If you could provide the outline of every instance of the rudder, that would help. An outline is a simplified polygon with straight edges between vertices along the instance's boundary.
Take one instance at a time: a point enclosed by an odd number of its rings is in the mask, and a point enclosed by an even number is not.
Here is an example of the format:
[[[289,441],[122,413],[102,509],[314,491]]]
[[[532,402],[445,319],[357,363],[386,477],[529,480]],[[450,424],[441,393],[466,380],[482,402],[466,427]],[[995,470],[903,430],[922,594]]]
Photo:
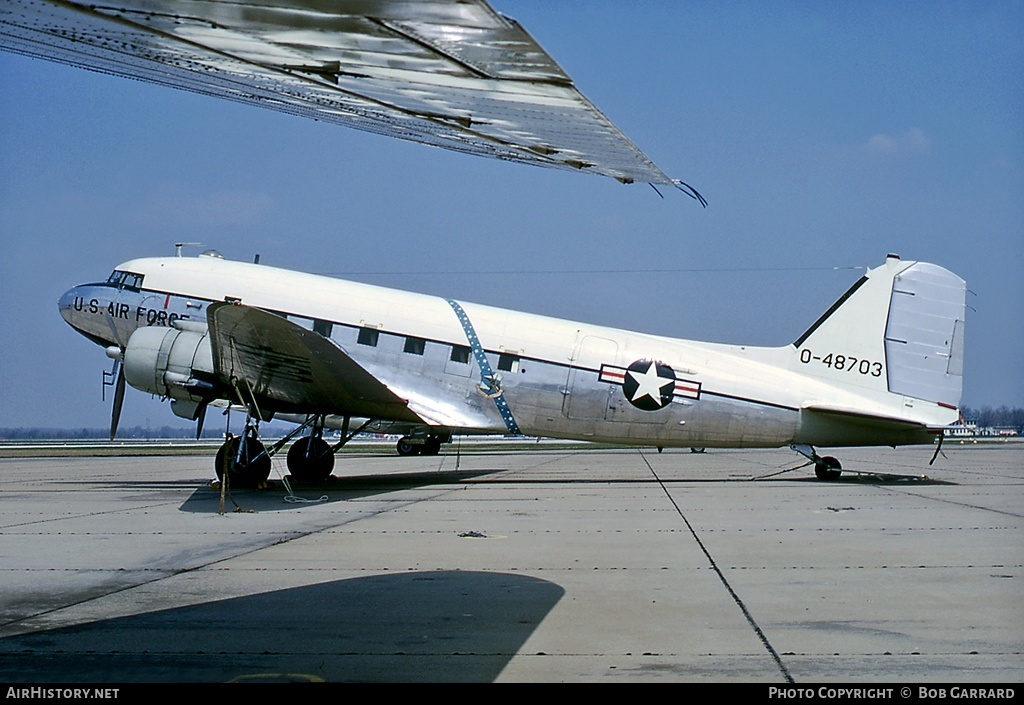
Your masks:
[[[837,385],[853,387],[864,393],[891,393],[934,402],[954,408],[959,404],[962,388],[964,320],[966,289],[964,280],[940,266],[921,262],[904,262],[891,254],[883,266],[871,269],[793,344],[796,353],[794,367],[802,373]]]
[[[966,281],[938,265],[919,262],[902,271],[894,280],[885,338],[889,391],[954,407],[959,406],[962,390]]]

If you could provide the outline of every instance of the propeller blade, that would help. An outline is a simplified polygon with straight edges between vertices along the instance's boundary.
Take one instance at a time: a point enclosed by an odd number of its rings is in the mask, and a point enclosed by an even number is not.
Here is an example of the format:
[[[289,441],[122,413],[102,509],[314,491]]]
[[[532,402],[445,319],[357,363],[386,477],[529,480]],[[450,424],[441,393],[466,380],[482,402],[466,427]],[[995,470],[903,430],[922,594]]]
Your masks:
[[[200,439],[204,424],[207,407],[207,403],[203,403],[199,408],[197,414],[197,419],[196,440]]]
[[[110,433],[110,440],[114,439],[119,422],[122,408],[126,382],[123,364],[118,364],[118,369],[112,411]]]

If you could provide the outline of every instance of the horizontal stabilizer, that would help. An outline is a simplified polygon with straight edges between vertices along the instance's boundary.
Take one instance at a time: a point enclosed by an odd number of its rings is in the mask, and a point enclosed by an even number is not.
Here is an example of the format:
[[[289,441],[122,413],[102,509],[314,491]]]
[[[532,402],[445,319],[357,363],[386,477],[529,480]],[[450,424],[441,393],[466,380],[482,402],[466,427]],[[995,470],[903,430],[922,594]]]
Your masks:
[[[889,415],[867,413],[863,411],[823,405],[809,405],[801,410],[799,428],[797,435],[798,442],[807,442],[806,439],[814,439],[814,444],[826,446],[870,445],[879,437],[886,438],[889,444],[896,445],[922,443],[930,443],[941,429],[931,428],[922,423]]]

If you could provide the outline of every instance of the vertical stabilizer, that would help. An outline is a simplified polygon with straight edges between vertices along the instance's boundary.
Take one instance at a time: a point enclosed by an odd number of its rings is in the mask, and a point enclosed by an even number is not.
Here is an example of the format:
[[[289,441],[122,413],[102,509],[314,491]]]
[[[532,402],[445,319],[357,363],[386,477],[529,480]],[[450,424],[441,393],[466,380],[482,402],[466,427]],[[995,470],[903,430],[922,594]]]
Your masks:
[[[905,262],[890,254],[883,266],[871,269],[794,343],[796,354],[793,368],[804,374],[865,393],[893,393],[954,407],[960,404],[966,282],[944,268],[923,262]]]

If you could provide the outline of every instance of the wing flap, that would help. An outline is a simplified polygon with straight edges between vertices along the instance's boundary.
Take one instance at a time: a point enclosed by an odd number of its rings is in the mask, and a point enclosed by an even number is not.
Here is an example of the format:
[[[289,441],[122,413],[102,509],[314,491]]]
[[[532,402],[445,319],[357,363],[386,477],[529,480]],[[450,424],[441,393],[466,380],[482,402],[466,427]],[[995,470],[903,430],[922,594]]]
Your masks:
[[[409,393],[409,408],[430,425],[466,431],[485,431],[497,433],[502,433],[506,431],[504,426],[490,418],[477,407],[466,404],[460,405],[449,403],[440,403],[436,400],[417,393]]]
[[[240,304],[218,303],[210,305],[207,314],[214,368],[225,383],[255,396],[261,405],[270,405],[277,411],[293,413],[324,413],[423,423],[422,419],[409,409],[407,402],[359,365],[331,340],[295,324],[280,316]]]

